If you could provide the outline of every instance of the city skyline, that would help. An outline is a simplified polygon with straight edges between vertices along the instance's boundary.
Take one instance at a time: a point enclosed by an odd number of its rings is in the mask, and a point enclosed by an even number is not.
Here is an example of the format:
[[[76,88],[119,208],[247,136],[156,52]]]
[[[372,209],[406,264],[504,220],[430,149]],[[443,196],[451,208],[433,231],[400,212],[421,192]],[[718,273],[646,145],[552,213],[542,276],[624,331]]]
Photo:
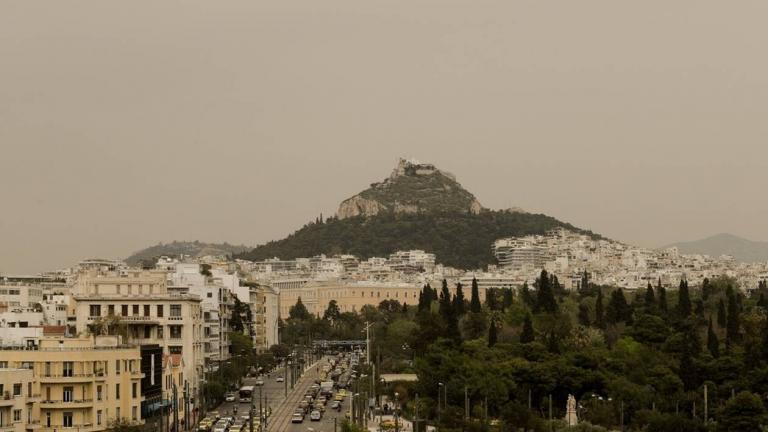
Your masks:
[[[426,2],[393,4],[388,8],[338,1],[290,6],[275,2],[214,4],[194,3],[180,11],[169,5],[155,5],[151,10],[121,5],[115,10],[92,3],[82,11],[56,4],[0,6],[0,48],[8,60],[0,86],[0,132],[6,163],[0,174],[5,211],[0,221],[0,272],[29,273],[66,266],[92,256],[119,258],[160,241],[189,240],[255,245],[284,237],[321,213],[333,214],[339,202],[385,177],[398,157],[416,157],[453,173],[488,208],[516,207],[543,213],[623,242],[651,247],[728,232],[754,240],[768,240],[768,229],[760,218],[768,209],[761,195],[768,150],[757,140],[765,134],[763,100],[768,72],[758,50],[768,34],[760,22],[767,6],[756,1],[724,6],[716,2],[648,3],[626,10],[603,0],[556,10],[544,5],[489,2],[471,9],[458,2],[438,10]]]

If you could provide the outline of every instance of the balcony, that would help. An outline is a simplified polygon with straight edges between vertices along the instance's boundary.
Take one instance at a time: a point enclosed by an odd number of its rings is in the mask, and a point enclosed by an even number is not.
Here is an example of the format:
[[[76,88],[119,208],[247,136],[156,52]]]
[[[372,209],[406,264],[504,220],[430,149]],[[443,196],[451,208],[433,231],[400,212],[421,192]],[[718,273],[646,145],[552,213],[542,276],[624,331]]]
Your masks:
[[[41,408],[46,409],[68,409],[87,408],[91,408],[93,405],[93,399],[83,399],[81,400],[73,400],[69,401],[57,400],[45,400],[41,401]]]
[[[5,396],[0,397],[0,407],[9,407],[15,405],[17,401],[17,398],[20,398],[20,396],[14,397],[10,396],[10,394],[3,395]]]
[[[66,427],[60,424],[59,425],[43,426],[36,430],[43,432],[56,432],[67,431],[86,432],[90,432],[96,430],[104,430],[104,426],[100,426],[95,429],[93,424],[87,423],[89,424],[74,424],[72,427],[68,426]]]
[[[7,425],[0,425],[0,432],[15,432],[15,425],[11,424]]]
[[[40,377],[41,383],[63,383],[84,382],[88,382],[93,381],[95,375],[91,373],[82,373],[80,374],[72,374],[68,375],[54,374],[45,374]]]
[[[179,321],[183,320],[183,317],[181,316],[169,316],[168,319],[170,321]]]

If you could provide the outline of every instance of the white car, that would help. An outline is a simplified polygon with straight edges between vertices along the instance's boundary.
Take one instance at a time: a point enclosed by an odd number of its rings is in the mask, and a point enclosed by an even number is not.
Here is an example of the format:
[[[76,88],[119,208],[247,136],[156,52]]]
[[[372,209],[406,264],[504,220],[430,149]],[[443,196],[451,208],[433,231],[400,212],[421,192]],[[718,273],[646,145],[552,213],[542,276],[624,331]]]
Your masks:
[[[228,402],[234,402],[236,399],[236,395],[233,393],[227,393],[225,397],[225,401]]]
[[[276,379],[276,382],[284,382],[284,378],[282,376],[278,376]]]
[[[264,383],[263,379],[258,379],[255,383],[256,386],[263,386],[264,384]]]
[[[313,421],[320,421],[322,416],[321,412],[318,410],[313,410],[310,414],[310,420]]]
[[[291,422],[294,423],[302,423],[304,419],[304,416],[300,414],[296,413],[294,414],[293,414]]]

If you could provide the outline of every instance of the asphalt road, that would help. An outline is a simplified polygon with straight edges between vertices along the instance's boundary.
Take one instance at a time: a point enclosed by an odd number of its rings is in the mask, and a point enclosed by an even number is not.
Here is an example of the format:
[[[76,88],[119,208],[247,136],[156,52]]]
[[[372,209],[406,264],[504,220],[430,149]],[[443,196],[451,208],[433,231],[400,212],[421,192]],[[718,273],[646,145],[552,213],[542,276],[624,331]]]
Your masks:
[[[285,383],[277,382],[276,379],[279,376],[286,377],[284,370],[280,369],[276,372],[272,372],[270,376],[264,375],[264,385],[255,387],[253,402],[257,412],[259,408],[259,393],[261,389],[261,396],[266,398],[266,406],[271,407],[274,412],[284,399],[285,393]],[[225,402],[218,407],[212,410],[218,411],[221,416],[233,416],[233,407],[237,406],[237,417],[249,414],[250,403],[241,403],[237,401],[234,402]],[[254,385],[258,378],[243,378],[243,385]],[[290,383],[288,383],[288,392],[291,393]]]

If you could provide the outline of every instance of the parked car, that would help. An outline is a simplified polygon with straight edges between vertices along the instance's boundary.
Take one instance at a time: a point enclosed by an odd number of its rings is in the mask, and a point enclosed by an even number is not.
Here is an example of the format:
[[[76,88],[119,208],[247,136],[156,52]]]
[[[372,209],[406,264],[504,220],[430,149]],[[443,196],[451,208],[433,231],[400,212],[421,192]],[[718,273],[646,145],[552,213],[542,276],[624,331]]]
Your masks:
[[[228,402],[233,402],[236,400],[236,396],[235,393],[230,392],[225,395],[225,401]]]
[[[258,386],[263,386],[264,384],[264,383],[263,379],[259,378],[260,379],[256,380],[255,385]]]
[[[276,382],[284,382],[284,377],[280,376],[279,375],[276,379]]]

